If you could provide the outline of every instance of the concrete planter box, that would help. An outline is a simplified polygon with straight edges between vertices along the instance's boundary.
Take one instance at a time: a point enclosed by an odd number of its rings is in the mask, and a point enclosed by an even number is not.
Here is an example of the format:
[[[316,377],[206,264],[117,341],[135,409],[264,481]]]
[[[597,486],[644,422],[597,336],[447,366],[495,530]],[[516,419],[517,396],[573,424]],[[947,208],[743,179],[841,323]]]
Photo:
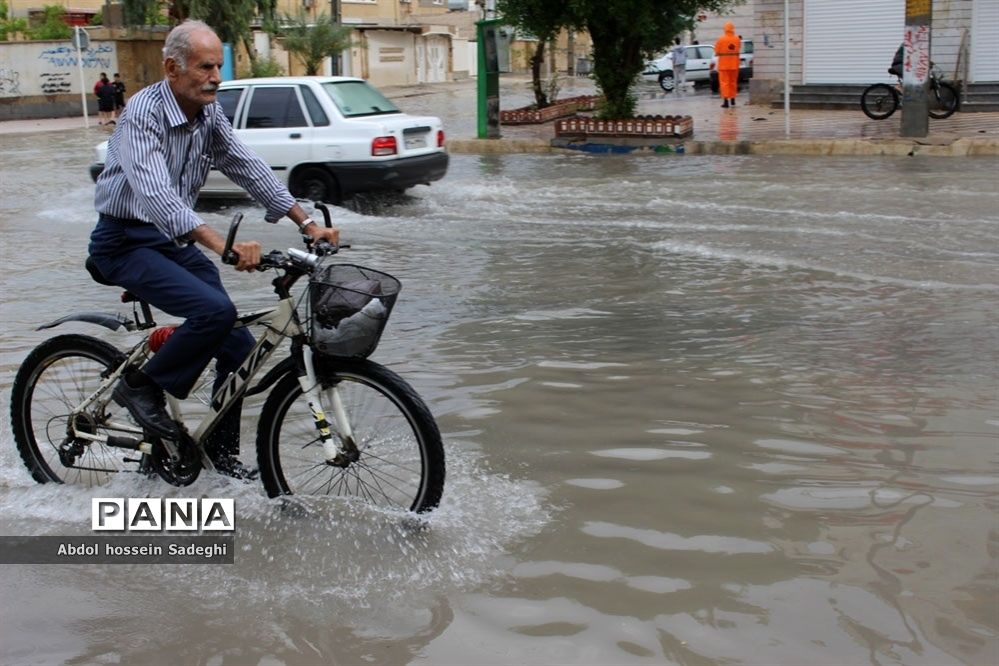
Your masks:
[[[642,116],[626,119],[610,120],[582,117],[575,117],[557,120],[555,124],[555,137],[576,138],[662,138],[687,137],[693,135],[693,120],[691,116],[660,116]]]
[[[500,123],[506,125],[529,124],[540,124],[556,119],[571,116],[580,111],[586,111],[594,109],[600,96],[579,96],[561,100],[543,109],[538,110],[533,106],[524,107],[517,109],[500,111]]]

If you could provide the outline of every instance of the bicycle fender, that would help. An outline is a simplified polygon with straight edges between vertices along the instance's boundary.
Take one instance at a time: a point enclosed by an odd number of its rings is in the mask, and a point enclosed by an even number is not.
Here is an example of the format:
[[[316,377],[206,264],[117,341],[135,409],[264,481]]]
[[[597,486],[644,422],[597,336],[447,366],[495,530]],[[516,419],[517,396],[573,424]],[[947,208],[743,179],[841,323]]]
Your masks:
[[[70,321],[80,321],[100,325],[112,330],[118,330],[123,328],[130,331],[135,328],[134,323],[126,319],[119,314],[115,314],[96,312],[84,312],[82,313],[74,313],[40,326],[35,330],[40,330],[49,329]]]
[[[281,361],[267,372],[256,385],[247,390],[244,395],[249,396],[259,394],[265,391],[273,385],[285,375],[291,373],[297,373],[297,367],[294,359],[291,355]]]

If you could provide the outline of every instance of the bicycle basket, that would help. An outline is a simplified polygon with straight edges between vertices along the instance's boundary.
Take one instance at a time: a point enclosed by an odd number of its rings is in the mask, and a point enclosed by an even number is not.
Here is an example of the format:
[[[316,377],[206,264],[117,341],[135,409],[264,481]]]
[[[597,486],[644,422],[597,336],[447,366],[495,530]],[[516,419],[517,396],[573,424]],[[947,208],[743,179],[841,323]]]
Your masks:
[[[329,266],[314,274],[310,281],[311,332],[314,348],[322,354],[330,356],[363,358],[368,356],[375,350],[402,285],[390,274],[355,265],[342,264]]]

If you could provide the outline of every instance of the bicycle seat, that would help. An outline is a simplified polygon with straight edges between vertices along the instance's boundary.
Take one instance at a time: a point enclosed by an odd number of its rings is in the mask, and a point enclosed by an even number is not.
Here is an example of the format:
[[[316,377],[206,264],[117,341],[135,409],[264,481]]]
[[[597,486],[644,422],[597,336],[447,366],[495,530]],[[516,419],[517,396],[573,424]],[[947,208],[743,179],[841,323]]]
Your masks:
[[[85,268],[95,282],[107,286],[118,286],[108,280],[100,270],[91,256],[88,256],[85,262]],[[126,289],[122,294],[121,301],[125,303],[136,301],[140,301],[140,299]]]
[[[106,278],[97,266],[92,256],[88,256],[85,262],[85,268],[95,282],[107,286],[116,286]]]

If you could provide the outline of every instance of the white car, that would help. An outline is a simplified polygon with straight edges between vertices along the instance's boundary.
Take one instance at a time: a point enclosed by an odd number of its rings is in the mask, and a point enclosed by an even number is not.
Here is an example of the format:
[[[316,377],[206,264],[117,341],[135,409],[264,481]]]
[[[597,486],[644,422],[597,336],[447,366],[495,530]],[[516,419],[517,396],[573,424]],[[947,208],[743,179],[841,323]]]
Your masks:
[[[687,55],[686,68],[686,80],[696,85],[708,84],[710,63],[714,55],[714,46],[694,44],[686,46]],[[664,91],[671,92],[675,87],[672,52],[667,53],[653,60],[646,62],[642,76],[646,79],[656,80]]]
[[[348,77],[276,77],[225,81],[219,88],[217,99],[241,140],[268,163],[277,177],[299,198],[337,203],[360,192],[401,191],[418,184],[427,184],[445,177],[449,161],[440,118],[406,115],[365,80]],[[245,196],[242,189],[213,168],[202,191],[206,196]],[[97,146],[97,162],[90,167],[95,183],[105,164],[107,141]]]

